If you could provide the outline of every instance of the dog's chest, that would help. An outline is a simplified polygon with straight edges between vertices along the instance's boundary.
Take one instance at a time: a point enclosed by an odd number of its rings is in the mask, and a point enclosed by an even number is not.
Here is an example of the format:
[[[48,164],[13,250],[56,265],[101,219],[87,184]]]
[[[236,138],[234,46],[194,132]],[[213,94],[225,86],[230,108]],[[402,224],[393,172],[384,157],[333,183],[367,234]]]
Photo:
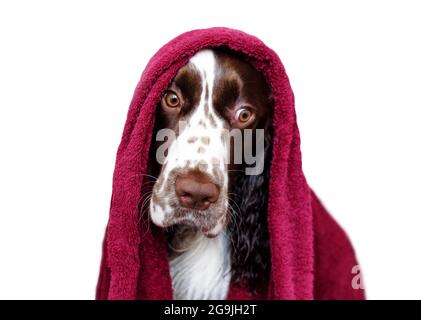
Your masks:
[[[172,281],[174,298],[183,300],[186,299],[192,300],[203,299],[210,299],[221,300],[227,297],[231,277],[230,270],[230,249],[228,240],[225,233],[221,233],[216,237],[211,239],[204,237],[199,238],[187,249],[174,258],[170,259],[170,270]]]

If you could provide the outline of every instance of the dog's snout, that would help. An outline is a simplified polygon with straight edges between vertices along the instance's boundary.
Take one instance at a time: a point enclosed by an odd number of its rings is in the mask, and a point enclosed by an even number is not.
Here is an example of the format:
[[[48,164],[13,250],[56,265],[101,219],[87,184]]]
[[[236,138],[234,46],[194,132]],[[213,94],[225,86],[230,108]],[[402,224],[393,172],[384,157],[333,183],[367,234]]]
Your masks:
[[[206,210],[210,205],[218,200],[219,194],[219,190],[218,186],[211,181],[209,177],[203,174],[194,172],[186,175],[180,176],[176,179],[175,186],[175,191],[178,198],[181,206],[187,208],[199,210]]]

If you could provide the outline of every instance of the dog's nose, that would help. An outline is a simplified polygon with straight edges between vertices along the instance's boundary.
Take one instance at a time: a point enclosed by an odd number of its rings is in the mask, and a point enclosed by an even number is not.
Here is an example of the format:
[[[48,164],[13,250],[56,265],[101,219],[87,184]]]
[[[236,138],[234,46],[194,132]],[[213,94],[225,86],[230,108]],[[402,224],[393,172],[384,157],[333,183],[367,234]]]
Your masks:
[[[203,210],[207,209],[210,205],[218,200],[219,194],[219,190],[218,186],[213,183],[207,175],[200,173],[194,172],[192,173],[177,177],[175,184],[175,191],[178,198],[181,206],[192,209]]]

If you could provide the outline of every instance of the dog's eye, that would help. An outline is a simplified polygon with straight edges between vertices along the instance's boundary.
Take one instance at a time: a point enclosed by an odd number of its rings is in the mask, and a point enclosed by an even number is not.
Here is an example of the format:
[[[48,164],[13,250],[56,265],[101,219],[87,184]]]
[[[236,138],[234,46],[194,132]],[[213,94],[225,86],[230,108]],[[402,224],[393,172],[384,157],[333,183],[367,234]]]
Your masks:
[[[166,92],[163,99],[166,105],[171,108],[175,108],[179,106],[180,104],[180,99],[177,94],[172,91],[167,91],[169,92]]]
[[[236,117],[235,115],[236,121],[238,121],[242,124],[244,124],[248,122],[252,119],[254,115],[252,111],[248,109],[244,108],[240,108],[236,113]]]

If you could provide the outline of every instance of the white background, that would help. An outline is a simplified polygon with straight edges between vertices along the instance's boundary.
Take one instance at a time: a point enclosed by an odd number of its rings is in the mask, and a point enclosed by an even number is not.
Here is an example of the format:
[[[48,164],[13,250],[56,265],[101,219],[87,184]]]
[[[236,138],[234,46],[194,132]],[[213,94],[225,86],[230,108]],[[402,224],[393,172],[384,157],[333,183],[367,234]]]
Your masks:
[[[353,241],[364,272],[368,296],[372,299],[421,298],[421,234],[420,169],[421,105],[420,86],[421,82],[420,7],[416,1],[205,1],[103,1],[1,1],[0,9],[0,298],[90,299],[94,297],[104,229],[107,222],[115,155],[134,88],[147,61],[159,47],[180,33],[192,29],[215,26],[226,26],[244,30],[259,37],[278,53],[286,67],[296,96],[296,106],[302,138],[303,165],[308,180],[334,216],[347,231]]]

